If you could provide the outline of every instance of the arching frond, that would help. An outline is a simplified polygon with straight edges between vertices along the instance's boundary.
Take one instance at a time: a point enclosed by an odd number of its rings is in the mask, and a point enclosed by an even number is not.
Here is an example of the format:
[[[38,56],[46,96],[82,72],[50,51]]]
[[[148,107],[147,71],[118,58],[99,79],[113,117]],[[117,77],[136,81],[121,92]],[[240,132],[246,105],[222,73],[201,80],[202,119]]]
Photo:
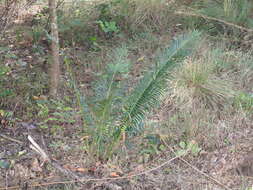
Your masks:
[[[154,107],[159,104],[160,100],[164,93],[166,88],[166,81],[168,77],[168,71],[174,67],[179,58],[183,58],[187,56],[194,48],[194,43],[199,39],[200,33],[196,31],[181,36],[172,42],[172,45],[164,51],[157,64],[156,68],[152,71],[147,73],[136,87],[127,101],[127,110],[126,121],[128,128],[137,129],[139,125],[145,118],[150,109]]]

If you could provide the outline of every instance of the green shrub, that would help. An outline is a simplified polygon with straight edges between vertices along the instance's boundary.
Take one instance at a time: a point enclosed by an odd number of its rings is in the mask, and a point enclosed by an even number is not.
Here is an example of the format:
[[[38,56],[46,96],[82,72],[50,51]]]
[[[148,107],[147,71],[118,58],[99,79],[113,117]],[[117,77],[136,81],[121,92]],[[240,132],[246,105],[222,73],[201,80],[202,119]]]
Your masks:
[[[95,8],[98,13],[98,20],[110,22],[116,22],[119,27],[125,32],[129,34],[137,33],[137,32],[145,30],[149,30],[156,31],[160,32],[168,29],[174,19],[172,12],[172,8],[174,7],[174,3],[169,3],[164,0],[111,0],[98,4]]]

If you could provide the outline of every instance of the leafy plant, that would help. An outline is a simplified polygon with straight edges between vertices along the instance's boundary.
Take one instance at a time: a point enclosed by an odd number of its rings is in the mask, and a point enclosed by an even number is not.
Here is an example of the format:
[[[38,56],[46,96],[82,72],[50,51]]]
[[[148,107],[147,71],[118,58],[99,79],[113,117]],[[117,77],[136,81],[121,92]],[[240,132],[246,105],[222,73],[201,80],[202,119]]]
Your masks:
[[[33,44],[38,44],[42,38],[43,37],[45,36],[45,31],[43,27],[39,26],[36,26],[32,27],[31,33],[30,35],[31,35],[33,40]]]
[[[74,111],[71,107],[67,106],[61,102],[57,101],[50,101],[52,102],[37,103],[38,108],[38,115],[41,121],[39,124],[41,128],[48,129],[49,129],[52,134],[56,134],[62,130],[62,126],[65,124],[68,124],[75,123],[75,121],[74,117],[75,113]]]
[[[12,126],[15,122],[15,119],[13,117],[13,112],[11,111],[4,110],[0,110],[0,127],[8,126]]]
[[[4,47],[0,46],[0,64],[4,59],[6,54],[8,54],[9,48],[8,47]]]
[[[127,58],[127,49],[123,47],[114,50],[112,63],[108,65],[107,72],[102,75],[100,80],[96,83],[94,90],[95,96],[92,98],[82,95],[78,89],[69,66],[69,61],[65,60],[65,62],[71,75],[72,85],[82,111],[84,123],[84,129],[88,138],[85,141],[86,150],[93,159],[106,160],[111,157],[125,140],[126,136],[136,135],[142,131],[141,127],[147,116],[153,108],[159,105],[160,101],[166,90],[167,86],[167,80],[169,76],[169,72],[176,64],[180,60],[191,53],[194,49],[194,44],[199,37],[200,33],[195,31],[188,34],[180,36],[178,39],[174,40],[170,48],[165,49],[157,61],[156,65],[151,71],[146,73],[138,85],[129,93],[125,82],[128,76],[130,63]]]
[[[109,33],[113,34],[111,33],[118,33],[120,31],[118,27],[117,26],[115,21],[104,21],[98,20],[100,21],[95,22],[98,23],[103,32],[107,34]]]
[[[153,156],[160,153],[165,150],[165,147],[160,136],[157,134],[149,134],[144,136],[143,142],[141,146],[142,147],[141,150],[140,155],[144,156],[143,157],[144,162],[145,162],[145,158],[149,159],[149,160],[153,158]]]
[[[93,50],[96,51],[100,50],[101,49],[99,43],[98,44],[97,40],[98,42],[97,37],[93,36],[92,35],[89,39],[89,41]]]
[[[110,145],[115,137],[113,133],[115,130],[115,124],[119,121],[118,114],[121,112],[118,106],[122,101],[123,91],[120,87],[123,85],[123,81],[127,79],[128,74],[130,66],[130,63],[127,57],[128,56],[128,52],[126,47],[122,47],[115,50],[111,59],[112,63],[108,64],[107,71],[101,76],[101,79],[94,83],[94,92],[95,96],[93,98],[89,97],[82,96],[79,90],[77,88],[72,75],[72,85],[75,90],[75,94],[78,100],[80,106],[82,110],[82,114],[84,118],[85,131],[89,137],[85,143],[85,147],[87,152],[89,153],[91,157],[95,157],[95,159],[100,159],[107,158],[111,148]],[[71,74],[68,60],[64,59]],[[86,101],[91,102],[91,104],[87,104]]]
[[[176,154],[179,156],[185,155],[190,152],[192,155],[197,156],[198,154],[201,150],[201,149],[195,141],[186,142],[182,141],[179,144],[180,147],[179,150],[177,150]]]

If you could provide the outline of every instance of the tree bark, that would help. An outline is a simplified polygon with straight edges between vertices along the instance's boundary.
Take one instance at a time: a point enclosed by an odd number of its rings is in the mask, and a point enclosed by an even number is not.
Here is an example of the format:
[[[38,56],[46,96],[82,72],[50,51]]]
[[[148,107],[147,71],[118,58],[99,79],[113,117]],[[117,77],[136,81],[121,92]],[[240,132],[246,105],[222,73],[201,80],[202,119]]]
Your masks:
[[[57,95],[58,87],[59,87],[60,73],[60,68],[59,49],[59,44],[58,27],[57,23],[56,4],[56,0],[48,0],[49,4],[50,17],[51,29],[51,58],[52,56],[51,63],[49,72],[50,78],[50,84],[49,95],[53,97]]]

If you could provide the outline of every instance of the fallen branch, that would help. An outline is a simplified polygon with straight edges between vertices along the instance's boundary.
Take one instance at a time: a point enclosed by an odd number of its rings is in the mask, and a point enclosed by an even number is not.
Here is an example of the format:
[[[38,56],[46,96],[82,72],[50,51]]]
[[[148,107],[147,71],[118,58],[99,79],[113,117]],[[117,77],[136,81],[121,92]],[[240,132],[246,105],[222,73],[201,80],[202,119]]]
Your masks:
[[[0,138],[1,137],[8,140],[15,142],[19,144],[23,144],[24,143],[20,141],[15,139],[2,134],[0,134]]]
[[[43,161],[42,165],[46,162],[50,163],[53,167],[57,169],[58,171],[66,176],[70,177],[70,178],[75,180],[76,183],[77,181],[81,182],[81,180],[79,176],[78,176],[74,173],[64,168],[59,164],[55,161],[50,159],[50,158],[46,153],[34,140],[30,135],[28,135],[28,139],[30,142],[31,143],[30,148],[32,149],[42,157]]]
[[[198,13],[183,11],[177,11],[174,13],[180,15],[189,16],[200,17],[205,19],[207,20],[211,20],[219,22],[229,26],[231,26],[238,29],[249,32],[253,32],[253,29],[247,28],[233,23],[225,21],[225,20],[220,19],[213,17],[208,16]]]
[[[41,148],[40,147],[34,140],[30,135],[28,135],[28,139],[30,142],[31,143],[30,148],[34,150],[36,152],[43,158],[43,162],[49,161],[50,162],[49,156],[45,153],[45,151]]]

